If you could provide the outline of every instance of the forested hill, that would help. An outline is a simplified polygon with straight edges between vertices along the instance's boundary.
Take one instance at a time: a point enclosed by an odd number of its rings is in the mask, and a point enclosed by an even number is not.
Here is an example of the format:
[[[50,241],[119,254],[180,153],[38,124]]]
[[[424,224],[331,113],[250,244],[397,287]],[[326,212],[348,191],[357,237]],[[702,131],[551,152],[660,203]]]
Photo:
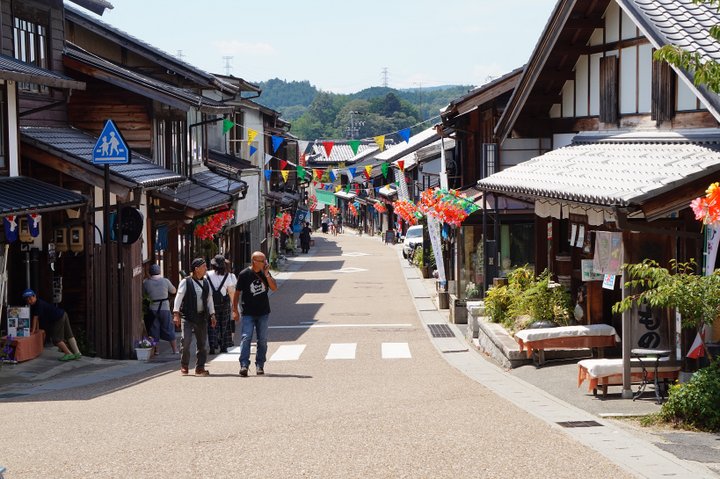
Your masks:
[[[292,123],[291,133],[303,139],[340,138],[366,138],[404,128],[438,115],[440,110],[453,100],[466,94],[473,86],[448,86],[399,90],[386,87],[371,87],[353,94],[340,94],[321,92],[307,81],[287,81],[277,78],[257,83],[263,92],[255,101],[281,113],[283,118]]]

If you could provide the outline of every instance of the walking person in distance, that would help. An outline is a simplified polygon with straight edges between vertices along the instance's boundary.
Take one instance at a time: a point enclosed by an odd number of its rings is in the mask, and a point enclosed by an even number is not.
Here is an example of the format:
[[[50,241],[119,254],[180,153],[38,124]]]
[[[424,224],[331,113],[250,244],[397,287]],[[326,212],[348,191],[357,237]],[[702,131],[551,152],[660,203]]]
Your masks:
[[[208,271],[207,276],[213,299],[217,321],[215,327],[210,327],[208,332],[210,352],[212,356],[217,349],[222,353],[227,353],[228,349],[232,344],[231,317],[231,300],[235,292],[236,276],[228,270],[224,255],[216,255],[211,262],[212,271]]]
[[[270,267],[264,254],[257,250],[251,257],[251,265],[239,273],[235,294],[233,300],[233,311],[237,310],[238,301],[242,303],[241,333],[240,376],[247,377],[250,364],[250,346],[254,332],[257,338],[257,349],[255,361],[257,375],[263,375],[267,352],[267,345],[268,323],[270,311],[268,292],[277,290],[277,284],[270,272]]]

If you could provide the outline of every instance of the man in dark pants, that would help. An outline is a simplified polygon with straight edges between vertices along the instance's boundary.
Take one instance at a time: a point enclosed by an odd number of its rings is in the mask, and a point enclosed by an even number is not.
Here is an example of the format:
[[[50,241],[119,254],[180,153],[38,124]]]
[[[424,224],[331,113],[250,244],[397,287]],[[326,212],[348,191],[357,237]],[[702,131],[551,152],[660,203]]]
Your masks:
[[[208,320],[209,316],[211,328],[216,326],[215,310],[208,282],[205,278],[207,266],[203,258],[196,258],[191,262],[192,274],[181,281],[175,298],[173,310],[173,321],[176,326],[180,326],[180,319],[182,314],[182,340],[181,363],[181,375],[188,375],[190,356],[189,348],[192,341],[192,335],[194,332],[196,343],[196,359],[195,376],[208,376],[209,372],[205,368],[208,351],[207,346]]]
[[[233,299],[233,311],[237,311],[237,306],[240,298],[242,302],[242,319],[241,328],[242,332],[240,362],[240,376],[247,377],[250,363],[250,345],[254,331],[257,336],[256,369],[256,375],[263,375],[267,351],[267,342],[268,322],[270,310],[268,294],[269,290],[276,291],[277,283],[270,273],[270,267],[263,252],[256,251],[251,255],[252,263],[239,274],[235,293]]]
[[[67,313],[56,306],[38,298],[35,292],[31,289],[27,289],[23,292],[23,296],[30,308],[31,320],[31,334],[39,329],[43,329],[50,337],[52,341],[64,354],[59,360],[64,361],[79,359],[81,355],[75,338],[71,328]]]

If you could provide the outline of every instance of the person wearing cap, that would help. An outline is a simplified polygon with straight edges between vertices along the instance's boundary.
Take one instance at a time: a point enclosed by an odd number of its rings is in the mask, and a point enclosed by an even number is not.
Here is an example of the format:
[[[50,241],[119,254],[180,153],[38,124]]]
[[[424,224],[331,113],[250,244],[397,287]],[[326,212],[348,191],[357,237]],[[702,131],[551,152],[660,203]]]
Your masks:
[[[254,332],[257,337],[257,348],[255,362],[257,375],[264,375],[264,365],[266,361],[268,325],[270,310],[268,290],[277,291],[277,284],[270,272],[270,267],[263,252],[257,251],[251,255],[251,265],[239,273],[236,290],[233,300],[233,311],[237,311],[237,306],[240,299],[242,303],[242,316],[241,331],[240,376],[247,377],[250,363],[250,345]]]
[[[173,313],[173,321],[176,326],[180,325],[182,319],[181,375],[188,375],[190,355],[189,349],[194,332],[196,343],[196,359],[195,376],[207,376],[211,374],[205,368],[208,353],[207,346],[208,318],[211,327],[216,327],[215,311],[209,284],[206,278],[207,266],[203,258],[195,258],[191,264],[191,274],[180,282],[174,302]]]
[[[222,353],[227,353],[228,347],[232,346],[231,315],[231,298],[233,297],[237,280],[236,276],[231,272],[227,270],[227,261],[223,255],[216,255],[211,262],[212,270],[207,272],[207,278],[211,291],[217,319],[217,323],[216,327],[210,327],[208,331],[209,346],[210,348],[209,352],[212,356],[217,349]]]
[[[31,289],[26,289],[23,293],[23,298],[30,307],[31,325],[31,333],[35,333],[38,329],[42,329],[48,334],[52,341],[64,354],[59,360],[64,361],[80,359],[81,355],[71,327],[67,313],[62,309],[37,297],[36,293]]]
[[[172,349],[173,354],[178,354],[175,331],[169,304],[169,295],[176,293],[176,289],[170,280],[162,276],[159,264],[152,264],[149,268],[150,277],[143,281],[143,291],[150,300],[149,309],[153,319],[147,332],[150,337],[161,340],[168,341]],[[154,346],[154,354],[157,355],[159,346]]]

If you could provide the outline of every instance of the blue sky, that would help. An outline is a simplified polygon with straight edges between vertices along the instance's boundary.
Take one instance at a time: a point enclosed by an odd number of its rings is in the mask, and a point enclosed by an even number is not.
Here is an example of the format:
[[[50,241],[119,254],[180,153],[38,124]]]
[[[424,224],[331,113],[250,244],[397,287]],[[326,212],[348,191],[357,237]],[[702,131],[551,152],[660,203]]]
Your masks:
[[[352,4],[335,0],[290,0],[249,2],[237,0],[192,1],[188,0],[110,0],[115,8],[105,12],[102,20],[169,53],[176,54],[181,51],[185,61],[213,73],[226,73],[224,56],[230,56],[230,74],[252,81],[261,81],[276,77],[287,80],[307,80],[321,90],[346,94],[384,83],[383,69],[387,68],[387,85],[396,88],[411,88],[455,84],[480,85],[527,62],[557,0],[514,0],[508,3],[496,0],[452,0],[444,2],[425,0],[366,0]]]

